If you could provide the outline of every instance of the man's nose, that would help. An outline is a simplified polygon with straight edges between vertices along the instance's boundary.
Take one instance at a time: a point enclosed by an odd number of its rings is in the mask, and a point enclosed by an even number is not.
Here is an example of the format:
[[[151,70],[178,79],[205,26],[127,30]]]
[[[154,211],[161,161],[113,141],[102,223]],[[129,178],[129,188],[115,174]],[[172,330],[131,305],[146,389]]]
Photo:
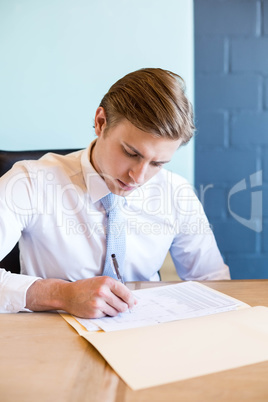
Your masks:
[[[129,175],[133,181],[137,184],[142,184],[144,183],[146,174],[147,168],[146,164],[140,163],[131,168],[129,172]]]

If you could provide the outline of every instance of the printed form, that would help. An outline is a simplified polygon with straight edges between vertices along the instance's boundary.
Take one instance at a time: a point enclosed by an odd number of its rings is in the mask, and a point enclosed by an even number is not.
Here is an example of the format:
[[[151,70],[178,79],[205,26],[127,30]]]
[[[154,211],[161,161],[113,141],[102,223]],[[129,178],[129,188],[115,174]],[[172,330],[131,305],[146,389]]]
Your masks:
[[[115,331],[127,329],[154,325],[166,322],[209,315],[248,307],[248,305],[240,301],[197,282],[189,281],[171,285],[150,288],[132,291],[138,301],[137,305],[131,310],[120,314],[115,317],[105,317],[98,319],[84,319],[73,317],[89,331],[96,331],[101,329],[105,331]]]

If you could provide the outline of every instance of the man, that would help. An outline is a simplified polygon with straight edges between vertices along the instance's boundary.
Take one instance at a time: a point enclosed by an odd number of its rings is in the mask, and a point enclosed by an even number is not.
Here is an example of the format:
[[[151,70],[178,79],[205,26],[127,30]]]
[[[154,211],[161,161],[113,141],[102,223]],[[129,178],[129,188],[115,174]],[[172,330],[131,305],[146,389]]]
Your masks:
[[[184,94],[183,81],[179,76],[165,70],[149,68],[130,73],[112,86],[101,102],[95,114],[95,130],[97,138],[87,149],[64,156],[48,154],[38,161],[24,161],[16,164],[0,181],[0,239],[1,245],[0,260],[10,251],[19,239],[22,276],[0,269],[0,312],[35,311],[62,309],[77,316],[94,318],[106,315],[113,316],[130,308],[135,304],[133,295],[124,284],[104,274],[107,260],[109,266],[108,245],[106,230],[110,216],[103,200],[109,193],[121,201],[120,215],[124,223],[114,227],[113,239],[120,238],[125,245],[123,266],[118,266],[125,281],[140,280],[159,280],[158,272],[169,249],[179,276],[185,280],[229,279],[229,271],[223,262],[201,205],[185,180],[179,176],[162,169],[181,145],[189,142],[194,130],[191,105]]]

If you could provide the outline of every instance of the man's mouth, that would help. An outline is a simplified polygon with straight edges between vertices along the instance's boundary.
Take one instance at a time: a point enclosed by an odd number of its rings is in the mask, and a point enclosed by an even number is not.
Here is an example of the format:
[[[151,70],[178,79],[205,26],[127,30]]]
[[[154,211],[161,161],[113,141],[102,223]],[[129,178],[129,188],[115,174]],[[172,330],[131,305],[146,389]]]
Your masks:
[[[118,182],[120,187],[125,191],[132,191],[137,188],[137,185],[129,185],[125,183],[118,179],[117,180]]]

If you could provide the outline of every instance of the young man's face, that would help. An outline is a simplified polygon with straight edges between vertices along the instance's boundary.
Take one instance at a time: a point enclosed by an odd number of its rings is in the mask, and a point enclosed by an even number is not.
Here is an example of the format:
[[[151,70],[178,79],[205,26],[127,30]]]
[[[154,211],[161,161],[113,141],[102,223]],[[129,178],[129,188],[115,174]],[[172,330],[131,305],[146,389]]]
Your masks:
[[[128,194],[136,188],[144,184],[158,172],[164,164],[170,161],[174,153],[181,144],[181,140],[173,140],[162,138],[157,138],[152,135],[137,128],[126,119],[110,129],[105,133],[106,121],[105,113],[103,108],[98,108],[96,113],[95,122],[95,131],[98,137],[96,144],[92,152],[91,159],[92,163],[96,170],[104,179],[110,191],[118,195],[124,196]]]

